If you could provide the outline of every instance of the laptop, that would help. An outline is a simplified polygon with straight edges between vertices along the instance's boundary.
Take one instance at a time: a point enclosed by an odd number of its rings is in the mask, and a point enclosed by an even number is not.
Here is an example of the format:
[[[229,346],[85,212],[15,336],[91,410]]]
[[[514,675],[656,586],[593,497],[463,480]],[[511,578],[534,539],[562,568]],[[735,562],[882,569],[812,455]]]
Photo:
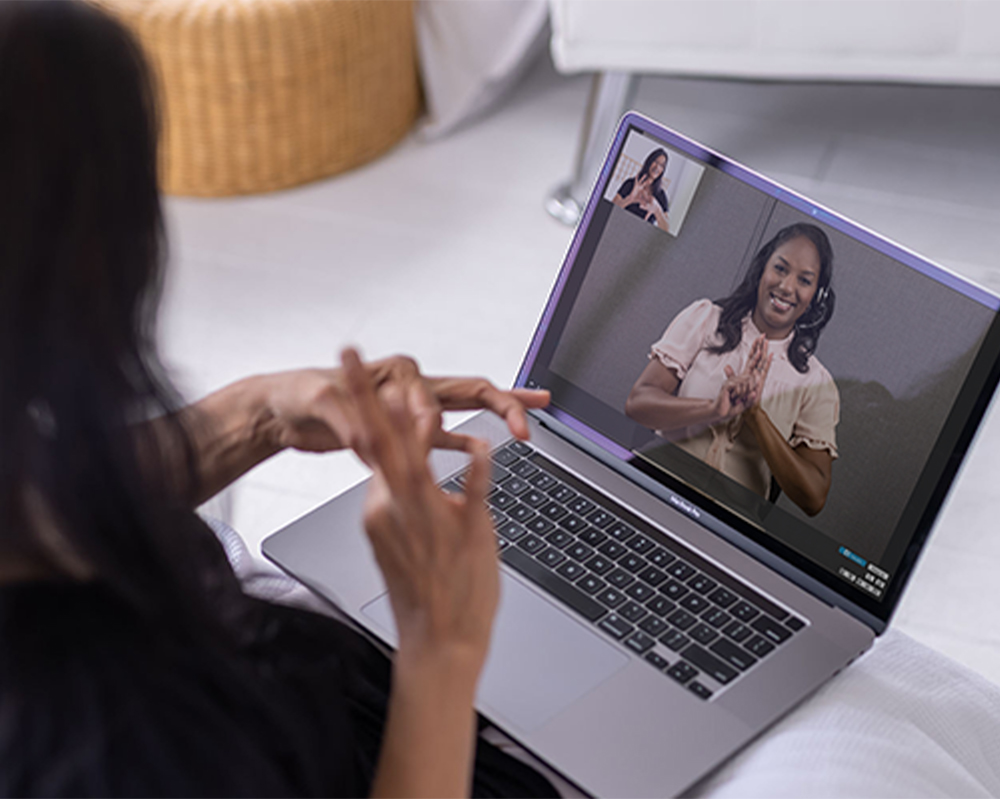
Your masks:
[[[493,445],[494,489],[489,498],[502,562],[502,597],[476,706],[489,720],[588,794],[618,796],[680,795],[862,654],[886,628],[1000,378],[1000,298],[980,287],[641,114],[623,116],[514,385],[550,389],[552,405],[530,414],[531,441],[513,441],[501,420],[483,412],[458,428]],[[262,543],[265,555],[390,647],[396,640],[387,594],[360,523],[366,484],[358,485],[282,529]],[[445,490],[460,492],[467,462],[460,453],[438,452],[432,464]]]

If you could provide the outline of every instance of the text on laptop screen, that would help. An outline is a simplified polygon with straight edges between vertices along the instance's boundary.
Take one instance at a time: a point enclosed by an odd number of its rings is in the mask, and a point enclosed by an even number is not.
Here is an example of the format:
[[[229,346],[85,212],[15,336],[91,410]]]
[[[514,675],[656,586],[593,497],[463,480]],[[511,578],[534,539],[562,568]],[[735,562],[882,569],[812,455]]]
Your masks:
[[[920,522],[942,502],[938,489],[962,441],[971,407],[980,400],[997,355],[997,302],[993,296],[678,136],[665,142],[634,126],[618,136],[616,156],[601,176],[598,195],[560,279],[563,283],[545,316],[520,382],[552,389],[554,413],[577,421],[608,449],[701,507],[717,507],[743,531],[768,546],[809,561],[820,580],[877,612],[917,535],[927,536]]]

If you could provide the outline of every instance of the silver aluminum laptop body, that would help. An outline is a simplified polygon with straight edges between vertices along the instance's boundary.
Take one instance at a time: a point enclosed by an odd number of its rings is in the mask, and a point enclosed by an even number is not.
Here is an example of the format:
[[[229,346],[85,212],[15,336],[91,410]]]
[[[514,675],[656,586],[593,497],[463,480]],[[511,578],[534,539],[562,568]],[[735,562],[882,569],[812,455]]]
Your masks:
[[[679,795],[864,652],[886,625],[997,383],[1000,342],[996,297],[638,114],[625,115],[515,384],[551,388],[554,406],[531,415],[531,444],[543,458],[615,503],[656,545],[690,547],[688,559],[749,588],[802,627],[761,661],[724,682],[701,675],[711,697],[696,694],[647,656],[658,652],[668,666],[679,653],[657,642],[653,650],[636,651],[526,577],[523,569],[503,567],[501,604],[476,706],[486,717],[588,793],[611,796]],[[677,308],[702,295],[710,264],[691,279],[682,272],[694,253],[728,253],[737,262],[713,296],[727,295],[761,243],[782,225],[812,219],[829,233],[836,254],[833,283],[840,303],[815,352],[836,379],[841,402],[837,459],[828,506],[812,519],[784,497],[761,499],[680,456],[660,457],[665,443],[624,416],[620,400],[645,364],[646,354]],[[262,544],[266,556],[390,646],[396,640],[388,600],[360,521],[366,484],[360,484],[275,533]],[[613,202],[615,194],[655,149],[668,152],[669,231]],[[458,428],[500,446],[511,439],[502,421],[481,413]],[[464,456],[443,452],[433,455],[434,468],[443,481],[462,472]],[[899,316],[871,313],[887,297],[900,301]],[[931,337],[902,329],[908,314],[916,315]],[[648,299],[662,295],[663,312]],[[892,437],[903,422],[910,434]]]

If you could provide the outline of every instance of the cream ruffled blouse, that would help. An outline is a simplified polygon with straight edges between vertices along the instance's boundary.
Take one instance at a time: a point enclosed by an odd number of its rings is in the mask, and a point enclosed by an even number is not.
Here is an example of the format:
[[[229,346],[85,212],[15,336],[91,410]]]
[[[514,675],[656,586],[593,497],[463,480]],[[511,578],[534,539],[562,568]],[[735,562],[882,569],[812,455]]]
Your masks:
[[[839,419],[839,393],[831,375],[815,357],[809,356],[807,373],[799,373],[788,360],[787,349],[793,335],[781,340],[768,340],[768,351],[774,355],[764,387],[760,406],[793,448],[803,444],[813,449],[828,451],[837,458],[835,429]],[[677,396],[708,399],[717,397],[725,378],[724,366],[728,365],[738,374],[744,369],[754,341],[761,336],[749,314],[744,318],[742,339],[735,349],[720,356],[707,351],[723,341],[717,333],[721,307],[703,298],[679,312],[649,355],[677,374],[680,381]],[[659,434],[765,498],[770,490],[771,472],[751,431],[744,424],[742,414],[724,422]]]

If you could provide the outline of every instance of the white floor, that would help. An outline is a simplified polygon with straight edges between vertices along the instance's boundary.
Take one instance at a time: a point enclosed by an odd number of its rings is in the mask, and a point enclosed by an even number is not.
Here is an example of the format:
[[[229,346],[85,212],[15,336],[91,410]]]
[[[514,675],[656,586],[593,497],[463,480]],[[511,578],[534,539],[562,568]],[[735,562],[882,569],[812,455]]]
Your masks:
[[[568,174],[589,83],[585,77],[560,77],[544,59],[503,107],[480,122],[441,141],[425,143],[411,137],[381,159],[351,173],[286,192],[225,200],[170,199],[167,204],[172,247],[172,269],[163,317],[164,351],[182,389],[193,398],[246,374],[332,363],[343,344],[358,343],[368,356],[410,352],[432,373],[480,373],[500,384],[510,384],[569,241],[570,232],[541,209],[546,191]],[[1000,89],[765,84],[645,78],[635,107],[996,290],[1000,287]],[[1000,541],[995,520],[1000,508],[1000,417],[993,411],[974,448],[895,620],[911,634],[1000,683]],[[238,482],[220,506],[255,549],[267,534],[361,478],[365,472],[349,455],[311,456],[292,453],[279,456]]]

